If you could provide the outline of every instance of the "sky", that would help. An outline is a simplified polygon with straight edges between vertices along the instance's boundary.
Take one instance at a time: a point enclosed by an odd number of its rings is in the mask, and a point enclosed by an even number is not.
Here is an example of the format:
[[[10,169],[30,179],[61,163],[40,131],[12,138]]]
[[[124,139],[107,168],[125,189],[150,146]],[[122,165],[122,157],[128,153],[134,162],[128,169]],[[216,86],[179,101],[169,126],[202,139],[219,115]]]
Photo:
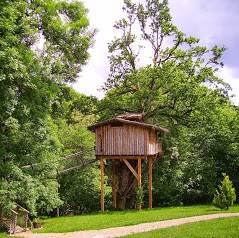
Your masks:
[[[224,46],[228,49],[223,55],[222,60],[225,66],[217,72],[222,79],[226,82],[230,84],[232,88],[231,94],[235,95],[231,100],[237,105],[239,105],[239,17],[239,0],[234,0],[169,0],[170,12],[172,16],[172,23],[188,36],[191,35],[200,39],[200,44],[211,48],[215,45]],[[88,16],[90,20],[90,24],[92,28],[97,28],[98,32],[95,38],[95,44],[90,50],[91,57],[88,63],[79,75],[78,82],[72,85],[78,92],[95,96],[101,99],[104,95],[102,91],[98,91],[107,79],[109,73],[108,50],[108,44],[118,32],[113,28],[114,22],[122,18],[123,14],[122,8],[123,4],[123,0],[83,0],[84,5],[89,11]],[[140,0],[132,0],[136,3]]]

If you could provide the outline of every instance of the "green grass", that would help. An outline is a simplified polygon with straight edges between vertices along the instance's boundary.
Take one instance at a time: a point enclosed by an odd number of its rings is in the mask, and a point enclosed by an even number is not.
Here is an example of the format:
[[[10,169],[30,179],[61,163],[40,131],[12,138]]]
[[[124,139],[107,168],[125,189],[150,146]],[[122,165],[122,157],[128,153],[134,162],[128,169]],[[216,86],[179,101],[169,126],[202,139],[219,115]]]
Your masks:
[[[7,235],[6,230],[0,227],[0,238],[9,238],[9,235]],[[13,238],[23,238],[21,237],[13,236],[15,237]]]
[[[4,230],[1,226],[0,229],[0,238],[6,238],[10,236],[7,236],[5,229]]]
[[[178,226],[151,231],[149,232],[139,233],[127,236],[124,236],[124,238],[163,238],[167,237],[174,238],[239,238],[239,217],[235,217],[233,218],[223,218],[206,221],[197,222]]]
[[[94,229],[94,230],[112,227],[116,227],[133,225],[148,222],[160,221],[173,219],[194,216],[210,214],[222,213],[231,212],[239,212],[239,205],[231,207],[228,211],[218,209],[213,206],[209,205],[204,205],[202,206],[174,207],[151,209],[153,210],[131,211],[111,212],[107,212],[104,214],[89,214],[77,216],[53,218],[43,220],[43,228],[35,231],[35,232],[40,233],[60,233],[78,231]]]
[[[0,232],[0,238],[9,238],[10,236],[6,234],[8,233],[5,232]],[[16,238],[21,238],[23,237],[15,236],[13,237]]]
[[[2,232],[0,232],[0,238],[5,238],[9,237],[6,233]]]

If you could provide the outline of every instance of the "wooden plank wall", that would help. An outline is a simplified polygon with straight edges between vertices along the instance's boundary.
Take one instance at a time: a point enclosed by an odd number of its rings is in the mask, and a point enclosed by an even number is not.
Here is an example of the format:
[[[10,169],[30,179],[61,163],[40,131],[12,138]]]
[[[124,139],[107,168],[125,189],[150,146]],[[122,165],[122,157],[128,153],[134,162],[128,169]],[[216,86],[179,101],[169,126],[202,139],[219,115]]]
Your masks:
[[[104,125],[97,128],[95,132],[96,136],[96,155],[151,155],[155,154],[159,152],[159,143],[156,142],[156,135],[155,131],[146,128],[133,125],[128,125],[124,124],[123,126],[118,126],[114,127],[110,125]]]
[[[148,150],[148,154],[150,155],[157,154],[157,153],[162,151],[162,139],[158,142],[157,143],[156,132],[152,130],[149,130],[149,137]]]

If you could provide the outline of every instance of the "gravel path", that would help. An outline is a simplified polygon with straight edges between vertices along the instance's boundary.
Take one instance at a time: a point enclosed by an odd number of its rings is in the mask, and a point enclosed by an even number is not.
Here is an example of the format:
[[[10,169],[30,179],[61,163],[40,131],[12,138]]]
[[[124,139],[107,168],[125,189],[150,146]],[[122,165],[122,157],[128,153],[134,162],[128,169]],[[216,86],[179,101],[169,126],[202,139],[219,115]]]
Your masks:
[[[137,225],[122,227],[102,229],[103,230],[94,230],[82,231],[66,233],[43,233],[39,234],[30,232],[17,234],[15,235],[20,236],[27,238],[111,238],[123,236],[135,233],[144,232],[152,230],[164,228],[168,227],[181,225],[186,223],[190,223],[199,221],[208,220],[219,218],[232,217],[239,216],[239,213],[229,213],[225,214],[218,214],[206,215],[191,217],[162,221],[149,223],[145,223]]]

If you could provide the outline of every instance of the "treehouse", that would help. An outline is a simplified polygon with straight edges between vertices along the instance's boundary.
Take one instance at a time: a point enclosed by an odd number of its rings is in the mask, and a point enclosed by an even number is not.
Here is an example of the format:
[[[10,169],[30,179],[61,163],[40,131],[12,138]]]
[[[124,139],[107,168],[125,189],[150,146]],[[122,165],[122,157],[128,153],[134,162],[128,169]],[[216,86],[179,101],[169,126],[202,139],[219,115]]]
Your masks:
[[[94,132],[96,137],[95,148],[96,159],[100,160],[101,174],[101,209],[104,213],[104,173],[106,172],[112,185],[113,195],[113,200],[114,208],[124,208],[127,200],[128,200],[134,196],[137,185],[140,190],[142,184],[142,164],[146,159],[147,169],[147,176],[149,179],[149,208],[152,208],[152,171],[153,163],[156,159],[161,157],[163,153],[162,146],[162,139],[164,134],[168,133],[167,129],[153,125],[144,123],[142,114],[131,113],[129,114],[120,115],[110,120],[97,123],[88,127],[88,129]],[[141,209],[141,202],[138,202],[138,208]]]

